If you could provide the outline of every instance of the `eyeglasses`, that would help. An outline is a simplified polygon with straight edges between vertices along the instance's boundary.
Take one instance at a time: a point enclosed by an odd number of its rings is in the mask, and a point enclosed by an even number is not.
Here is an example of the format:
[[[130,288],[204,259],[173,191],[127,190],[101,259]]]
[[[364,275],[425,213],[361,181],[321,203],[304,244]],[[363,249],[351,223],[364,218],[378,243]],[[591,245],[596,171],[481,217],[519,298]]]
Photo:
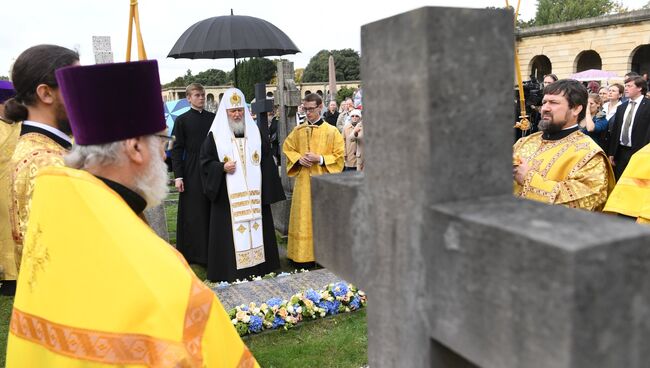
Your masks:
[[[166,151],[171,150],[176,139],[177,138],[173,135],[154,134],[156,137],[160,138],[164,146]]]

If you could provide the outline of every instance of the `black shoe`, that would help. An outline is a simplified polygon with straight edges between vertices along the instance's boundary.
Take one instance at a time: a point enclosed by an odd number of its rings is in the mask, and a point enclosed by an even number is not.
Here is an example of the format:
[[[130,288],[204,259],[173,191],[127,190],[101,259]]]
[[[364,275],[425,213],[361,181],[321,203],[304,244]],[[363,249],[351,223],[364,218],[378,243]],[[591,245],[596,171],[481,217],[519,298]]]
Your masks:
[[[16,280],[3,280],[1,281],[0,281],[2,285],[0,287],[0,295],[9,296],[15,296],[16,288]]]

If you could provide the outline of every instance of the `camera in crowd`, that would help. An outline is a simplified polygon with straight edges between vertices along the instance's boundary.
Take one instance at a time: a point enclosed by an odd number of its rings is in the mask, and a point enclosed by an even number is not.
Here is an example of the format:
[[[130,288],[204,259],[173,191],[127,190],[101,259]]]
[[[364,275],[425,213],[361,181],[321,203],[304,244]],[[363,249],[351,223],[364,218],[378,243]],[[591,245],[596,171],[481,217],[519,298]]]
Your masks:
[[[539,82],[534,75],[530,75],[530,80],[522,82],[524,93],[524,99],[526,115],[530,123],[530,128],[527,132],[527,134],[532,133],[537,131],[537,126],[540,116],[539,117],[538,107],[541,106],[543,98],[543,83]],[[521,113],[520,100],[518,86],[515,89],[515,121],[519,121]],[[522,132],[517,129],[516,132],[516,138],[522,137]]]
[[[526,107],[527,113],[532,106],[541,106],[543,98],[543,83],[539,82],[534,75],[530,75],[530,80],[523,82],[524,96]],[[519,101],[519,92],[517,87],[515,90],[515,97],[518,103]]]

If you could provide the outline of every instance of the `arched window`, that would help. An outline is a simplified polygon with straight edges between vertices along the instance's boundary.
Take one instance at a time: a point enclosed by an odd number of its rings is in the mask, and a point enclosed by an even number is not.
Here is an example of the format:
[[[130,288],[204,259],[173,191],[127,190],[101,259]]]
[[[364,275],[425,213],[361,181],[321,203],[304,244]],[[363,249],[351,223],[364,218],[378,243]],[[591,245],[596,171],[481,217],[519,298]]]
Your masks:
[[[543,79],[544,75],[551,74],[552,72],[552,64],[550,60],[547,56],[543,55],[537,55],[531,59],[530,66],[530,72],[529,76],[534,76],[540,83]],[[526,76],[523,77],[526,78]]]
[[[582,52],[577,56],[575,66],[575,73],[591,69],[598,69],[598,70],[602,69],[602,61],[600,55],[596,51],[592,50],[588,50]]]
[[[632,51],[631,56],[631,65],[630,70],[636,72],[641,75],[646,74],[646,73],[650,74],[650,45],[642,45]]]

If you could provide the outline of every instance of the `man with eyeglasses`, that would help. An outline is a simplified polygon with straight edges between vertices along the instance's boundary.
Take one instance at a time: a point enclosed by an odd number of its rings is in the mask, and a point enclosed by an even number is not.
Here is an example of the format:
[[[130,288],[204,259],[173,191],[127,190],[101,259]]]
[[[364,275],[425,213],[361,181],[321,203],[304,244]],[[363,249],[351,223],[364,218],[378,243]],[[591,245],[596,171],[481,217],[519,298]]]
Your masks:
[[[172,134],[177,138],[172,149],[172,167],[175,177],[175,185],[179,193],[176,234],[176,246],[188,262],[203,265],[207,264],[210,201],[204,194],[201,180],[199,152],[215,116],[212,112],[205,110],[205,89],[200,83],[192,83],[186,89],[186,95],[190,105],[190,109],[176,119]]]
[[[30,219],[25,240],[25,256],[13,308],[7,351],[7,367],[93,367],[98,366],[143,367],[233,367],[237,366],[258,367],[256,361],[241,340],[215,294],[196,277],[180,253],[155,234],[139,216],[145,208],[158,205],[168,192],[164,147],[171,139],[166,132],[157,61],[137,62],[62,68],[55,73],[68,109],[76,144],[65,158],[66,167],[51,167],[41,170],[36,179]],[[113,99],[126,89],[139,99],[125,102],[119,110],[106,103],[89,105],[88,101],[105,101]]]
[[[292,130],[283,145],[283,151],[287,158],[287,172],[289,176],[296,178],[291,205],[287,255],[293,262],[310,264],[315,261],[314,255],[312,234],[311,189],[310,184],[311,176],[341,172],[344,165],[344,141],[337,128],[328,124],[321,118],[322,100],[318,94],[310,94],[305,97],[304,104],[304,109],[307,115],[305,122]]]

